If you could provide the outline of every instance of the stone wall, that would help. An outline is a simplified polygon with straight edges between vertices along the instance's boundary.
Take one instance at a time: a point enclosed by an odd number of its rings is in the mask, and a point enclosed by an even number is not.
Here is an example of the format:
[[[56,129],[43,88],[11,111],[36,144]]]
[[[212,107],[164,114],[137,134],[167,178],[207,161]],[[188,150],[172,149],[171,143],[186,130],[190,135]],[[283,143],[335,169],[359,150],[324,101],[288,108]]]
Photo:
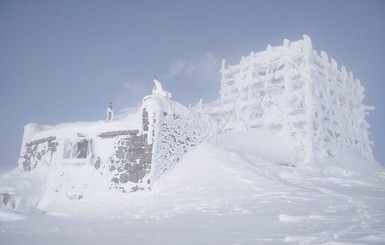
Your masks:
[[[35,168],[39,164],[47,166],[51,164],[53,158],[53,154],[56,153],[59,144],[55,137],[51,137],[45,138],[29,142],[24,146],[21,157],[20,156],[20,161],[22,168],[26,171],[30,171]]]
[[[6,208],[15,209],[16,207],[16,197],[14,195],[6,193],[0,193],[0,208]]]
[[[124,192],[133,192],[133,191],[149,189],[151,180],[149,174],[151,170],[152,150],[152,145],[147,144],[147,134],[143,134],[139,133],[139,130],[131,130],[125,135],[117,135],[113,137],[113,150],[108,158],[103,160],[96,152],[95,170],[100,168],[100,171],[108,172],[108,174],[111,178],[111,187],[122,190]],[[102,140],[100,144],[109,143]]]

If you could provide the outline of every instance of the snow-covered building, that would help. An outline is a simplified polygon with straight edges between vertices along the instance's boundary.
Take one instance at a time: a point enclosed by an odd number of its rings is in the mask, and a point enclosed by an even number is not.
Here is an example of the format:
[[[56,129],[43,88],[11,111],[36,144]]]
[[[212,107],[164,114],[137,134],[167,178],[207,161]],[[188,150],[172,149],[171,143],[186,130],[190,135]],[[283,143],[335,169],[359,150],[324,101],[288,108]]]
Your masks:
[[[186,153],[202,142],[215,142],[217,133],[221,134],[231,131],[259,131],[278,138],[279,142],[284,142],[291,147],[284,161],[291,166],[303,163],[319,162],[329,157],[337,156],[346,148],[356,149],[369,160],[373,160],[371,142],[368,138],[368,124],[365,117],[370,107],[363,105],[364,91],[359,80],[354,78],[351,72],[347,72],[344,66],[338,68],[337,62],[324,52],[317,53],[312,47],[310,38],[304,34],[303,40],[292,42],[284,40],[283,45],[275,47],[268,46],[267,50],[242,57],[239,65],[227,65],[222,61],[220,99],[208,104],[201,103],[191,109],[171,100],[171,94],[163,89],[159,81],[155,78],[152,94],[143,98],[143,103],[136,113],[121,116],[113,114],[112,105],[107,109],[107,119],[102,121],[67,123],[51,126],[29,124],[25,126],[18,172],[7,181],[7,186],[0,186],[0,205],[14,208],[41,205],[47,200],[78,199],[111,189],[127,192],[150,189],[153,183],[182,159]],[[27,187],[18,178],[27,178],[32,185]]]
[[[368,139],[368,130],[369,126],[365,119],[368,109],[372,109],[363,104],[364,90],[359,80],[354,78],[351,72],[347,72],[343,65],[340,70],[335,59],[329,59],[327,54],[322,51],[318,54],[312,47],[311,39],[304,34],[303,40],[292,42],[285,39],[282,46],[273,47],[269,45],[266,50],[258,53],[252,53],[246,57],[242,57],[240,63],[236,65],[226,65],[222,60],[220,100],[200,107],[201,111],[209,114],[216,118],[219,123],[218,129],[219,133],[235,130],[262,130],[273,135],[278,135],[291,143],[296,150],[296,158],[303,162],[311,162],[324,159],[329,156],[336,156],[343,148],[354,148],[358,150],[369,160],[373,160],[371,143]]]
[[[171,94],[163,90],[161,85],[155,78],[153,94],[145,97],[142,104],[137,113],[127,115],[120,119],[110,117],[103,121],[89,122],[65,123],[54,126],[45,126],[34,124],[29,124],[25,126],[21,155],[19,162],[21,169],[28,172],[41,171],[46,171],[48,192],[57,195],[63,194],[70,199],[79,199],[86,195],[88,189],[96,188],[119,189],[124,192],[131,192],[150,189],[152,182],[177,164],[190,149],[203,141],[214,142],[216,135],[216,122],[209,116],[193,111],[170,99]],[[10,201],[11,195],[6,197]]]

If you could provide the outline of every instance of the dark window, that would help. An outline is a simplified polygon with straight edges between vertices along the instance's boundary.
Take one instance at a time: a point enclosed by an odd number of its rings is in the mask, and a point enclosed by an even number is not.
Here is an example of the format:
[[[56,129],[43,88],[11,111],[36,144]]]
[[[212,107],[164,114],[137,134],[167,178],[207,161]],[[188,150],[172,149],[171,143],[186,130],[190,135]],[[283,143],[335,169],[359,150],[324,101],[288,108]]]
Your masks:
[[[84,140],[86,141],[81,141],[77,143],[77,158],[87,158],[88,148],[88,141]]]

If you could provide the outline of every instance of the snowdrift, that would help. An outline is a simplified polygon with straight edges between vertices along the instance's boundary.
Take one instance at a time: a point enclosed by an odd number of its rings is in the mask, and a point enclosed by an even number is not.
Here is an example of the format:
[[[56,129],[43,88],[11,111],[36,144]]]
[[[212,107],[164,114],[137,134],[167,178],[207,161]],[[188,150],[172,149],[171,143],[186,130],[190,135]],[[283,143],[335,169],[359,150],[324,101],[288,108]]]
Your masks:
[[[44,213],[33,211],[25,212],[6,210],[0,211],[0,238],[7,244],[21,244],[32,237],[36,244],[49,244],[53,242],[61,244],[104,244],[110,242],[121,244],[129,242],[141,244],[335,244],[380,244],[385,242],[385,171],[380,165],[367,161],[357,152],[344,152],[342,156],[331,161],[300,167],[288,164],[292,158],[290,146],[266,135],[262,143],[254,134],[242,133],[232,133],[218,137],[218,145],[203,143],[188,153],[174,168],[163,175],[153,186],[151,192],[137,192],[129,194],[100,191],[79,200],[52,200],[38,206]]]

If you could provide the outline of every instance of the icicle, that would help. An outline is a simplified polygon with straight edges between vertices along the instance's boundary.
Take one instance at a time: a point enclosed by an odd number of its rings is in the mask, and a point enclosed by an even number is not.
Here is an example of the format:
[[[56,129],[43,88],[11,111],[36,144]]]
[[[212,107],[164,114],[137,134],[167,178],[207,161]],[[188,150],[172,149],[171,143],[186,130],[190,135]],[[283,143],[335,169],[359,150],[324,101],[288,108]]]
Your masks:
[[[332,58],[331,61],[332,68],[335,70],[338,70],[338,65],[335,59]]]
[[[288,39],[284,39],[283,42],[283,46],[284,48],[288,48],[289,46],[289,40]]]
[[[346,69],[344,65],[342,65],[341,69],[342,75],[342,79],[345,80],[346,79],[348,75]]]
[[[353,79],[354,77],[352,72],[349,72],[349,79]]]
[[[321,57],[324,62],[328,62],[328,55],[325,51],[321,51],[320,54]]]
[[[222,59],[222,70],[226,69],[225,68],[225,63],[226,63],[225,59]]]
[[[304,51],[307,52],[311,52],[313,48],[312,47],[312,42],[309,36],[305,34],[303,35]]]

